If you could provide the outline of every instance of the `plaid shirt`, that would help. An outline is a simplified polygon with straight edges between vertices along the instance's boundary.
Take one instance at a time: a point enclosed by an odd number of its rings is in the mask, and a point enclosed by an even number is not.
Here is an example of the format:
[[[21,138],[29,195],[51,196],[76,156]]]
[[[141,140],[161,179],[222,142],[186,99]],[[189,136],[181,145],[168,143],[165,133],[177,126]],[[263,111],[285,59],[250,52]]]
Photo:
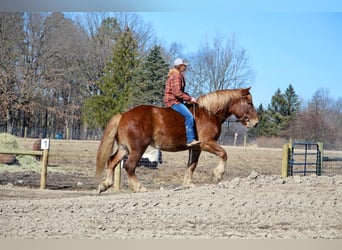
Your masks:
[[[189,101],[191,100],[191,96],[190,96],[184,92],[185,86],[186,86],[185,79],[181,72],[179,71],[175,68],[174,68],[170,70],[166,83],[164,95],[164,101],[167,107],[171,107],[174,104],[182,103],[185,101]]]

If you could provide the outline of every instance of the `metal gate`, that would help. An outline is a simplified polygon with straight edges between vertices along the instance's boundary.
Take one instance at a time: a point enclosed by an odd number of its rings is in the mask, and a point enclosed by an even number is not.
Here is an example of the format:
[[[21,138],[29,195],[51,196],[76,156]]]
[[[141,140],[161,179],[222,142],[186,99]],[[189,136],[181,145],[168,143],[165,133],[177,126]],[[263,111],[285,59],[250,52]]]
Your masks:
[[[289,175],[292,176],[295,174],[307,175],[308,174],[315,174],[318,176],[320,176],[322,172],[322,166],[323,156],[322,158],[323,145],[322,143],[304,142],[293,142],[291,150],[291,155],[289,161]]]

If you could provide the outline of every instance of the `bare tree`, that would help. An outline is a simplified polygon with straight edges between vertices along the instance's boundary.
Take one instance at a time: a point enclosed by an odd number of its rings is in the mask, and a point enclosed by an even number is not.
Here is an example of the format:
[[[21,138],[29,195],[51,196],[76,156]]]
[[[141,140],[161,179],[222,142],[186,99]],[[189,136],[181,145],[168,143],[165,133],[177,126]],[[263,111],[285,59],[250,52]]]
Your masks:
[[[175,58],[180,57],[184,57],[182,51],[183,51],[183,47],[181,44],[174,42],[169,46],[169,48],[164,49],[163,55],[166,62],[172,67],[174,62]]]
[[[46,19],[45,26],[45,38],[43,46],[44,70],[44,79],[46,88],[45,92],[46,98],[46,103],[49,113],[49,122],[54,124],[55,129],[72,132],[75,123],[79,124],[81,117],[80,111],[83,102],[85,86],[87,82],[84,73],[84,62],[88,61],[86,46],[87,34],[76,25],[70,19],[66,19],[62,13],[54,13]]]
[[[42,94],[41,90],[44,83],[42,80],[42,68],[43,64],[42,57],[42,50],[44,38],[44,24],[47,15],[43,13],[26,13],[23,31],[24,34],[23,41],[20,52],[21,56],[16,68],[20,71],[20,87],[17,91],[18,99],[18,118],[17,118],[21,132],[21,136],[24,136],[24,127],[30,127],[41,126],[40,121],[41,121],[40,112],[42,100]]]
[[[303,109],[290,124],[289,132],[293,139],[300,140],[315,141],[322,141],[327,149],[333,148],[337,149],[341,148],[342,130],[342,103],[341,98],[336,101],[331,98],[327,89],[321,88],[315,92],[312,98]]]
[[[128,27],[133,33],[134,38],[138,43],[138,49],[140,53],[141,57],[145,57],[153,46],[155,45],[155,33],[153,29],[151,24],[147,23],[144,22],[141,17],[137,13],[123,12],[116,12],[111,14],[113,14],[113,15],[121,26],[121,30],[125,30]]]
[[[83,13],[75,15],[72,18],[76,20],[79,26],[88,34],[89,38],[87,45],[88,61],[86,62],[87,66],[87,76],[89,84],[88,93],[90,95],[96,91],[96,86],[95,82],[100,78],[101,78],[107,62],[109,62],[115,42],[121,33],[128,27],[133,33],[134,38],[138,43],[139,57],[145,57],[150,48],[154,45],[155,37],[154,32],[151,25],[144,23],[140,16],[135,13],[125,13],[93,12],[91,13]]]
[[[121,32],[127,27],[133,32],[134,38],[138,43],[138,49],[140,52],[141,56],[145,56],[148,52],[155,44],[156,39],[154,31],[151,24],[145,23],[142,19],[137,13],[123,12],[92,12],[90,13],[83,13],[73,17],[78,23],[90,36],[99,45],[106,51],[105,55],[107,59],[110,54],[116,39]],[[104,25],[106,22],[111,24],[115,24],[110,27]]]
[[[17,67],[21,56],[20,51],[23,40],[23,26],[24,24],[23,13],[6,13],[0,12],[0,101],[0,116],[5,121],[6,127],[6,132],[12,133],[15,125],[18,111],[18,98],[17,91],[20,87],[20,74]]]
[[[191,64],[189,71],[188,81],[194,94],[197,95],[221,89],[236,88],[249,85],[254,78],[254,73],[250,66],[246,51],[238,47],[236,41],[235,37],[228,39],[226,39],[218,34],[210,44],[207,40],[197,53],[189,56],[191,59]]]
[[[80,28],[88,35],[86,47],[88,59],[86,63],[87,71],[85,71],[90,85],[94,83],[101,76],[106,64],[110,59],[112,51],[114,45],[113,34],[114,33],[113,29],[117,29],[119,27],[114,27],[114,21],[116,24],[116,20],[112,20],[109,13],[103,12],[99,13],[91,12],[87,12],[85,13],[81,13],[73,17]],[[113,22],[110,25],[108,21]],[[104,20],[108,20],[105,24]]]

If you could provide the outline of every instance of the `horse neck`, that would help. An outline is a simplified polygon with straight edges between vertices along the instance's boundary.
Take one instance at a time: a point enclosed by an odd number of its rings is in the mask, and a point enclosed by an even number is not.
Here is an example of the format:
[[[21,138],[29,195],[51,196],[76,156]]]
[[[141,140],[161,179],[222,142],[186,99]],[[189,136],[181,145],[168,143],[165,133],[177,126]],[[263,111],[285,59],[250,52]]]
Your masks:
[[[219,123],[221,124],[232,114],[230,113],[227,115],[226,110],[218,112],[212,112],[209,110],[199,106],[200,105],[196,105],[191,107],[190,106],[190,111],[191,111],[195,119],[196,119],[199,117],[204,117],[205,120],[215,120]]]
[[[198,106],[202,109],[208,112],[209,114],[218,118],[224,122],[225,118],[226,119],[233,114],[231,108],[235,102],[241,98],[241,95],[239,91],[235,90],[220,90],[208,94],[199,98],[199,104]]]

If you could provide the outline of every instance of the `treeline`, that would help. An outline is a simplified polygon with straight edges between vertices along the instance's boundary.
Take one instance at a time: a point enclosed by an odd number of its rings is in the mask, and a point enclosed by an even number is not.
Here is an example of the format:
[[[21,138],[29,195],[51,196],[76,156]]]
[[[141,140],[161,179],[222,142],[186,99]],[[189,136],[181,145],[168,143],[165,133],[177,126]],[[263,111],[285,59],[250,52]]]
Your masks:
[[[86,138],[99,137],[105,124],[112,115],[142,103],[149,104],[162,105],[163,89],[169,67],[176,56],[183,56],[181,45],[173,42],[168,48],[159,43],[150,25],[143,22],[137,13],[80,13],[69,16],[58,13],[0,13],[0,71],[0,95],[1,101],[0,124],[1,130],[13,134],[24,135],[25,128],[28,128],[28,136],[37,137],[53,137],[60,132],[65,136],[69,131],[69,138]],[[233,39],[224,39],[219,37],[215,39],[222,41],[216,50],[212,49],[215,44],[206,46],[191,56],[192,67],[188,77],[188,91],[198,95],[217,88],[239,87],[248,78],[251,70],[246,63],[248,59],[243,51],[235,47]],[[205,68],[214,62],[225,67],[207,70],[208,74],[203,74]],[[217,60],[216,53],[220,51],[230,56]]]
[[[22,136],[27,132],[28,137],[54,137],[61,134],[63,138],[80,139],[99,139],[106,123],[111,116],[140,104],[150,104],[163,106],[163,90],[168,70],[175,57],[184,57],[190,60],[191,64],[187,73],[187,91],[193,95],[198,96],[214,90],[251,86],[254,80],[254,72],[250,66],[247,52],[239,47],[234,37],[226,37],[218,35],[211,41],[204,41],[199,51],[189,54],[183,53],[181,44],[171,43],[168,47],[159,42],[151,25],[144,22],[137,13],[85,13],[67,14],[57,13],[0,13],[0,131]],[[265,109],[260,104],[258,108],[261,119],[260,126],[248,133],[254,137],[262,135],[271,136],[292,137],[308,140],[328,140],[336,148],[341,138],[341,100],[331,100],[324,91],[317,90],[317,96],[306,104],[298,99],[293,87],[289,86],[283,95],[280,90],[272,97],[271,104]],[[325,104],[320,101],[323,97]],[[228,133],[224,127],[224,134]]]
[[[295,91],[291,83],[283,93],[279,88],[271,98],[271,101],[266,110],[261,104],[258,108],[260,123],[257,127],[249,132],[255,136],[277,137],[301,141],[318,142],[324,142],[325,149],[342,149],[342,98],[335,100],[330,96],[329,91],[323,88],[317,90],[309,101],[299,100],[298,96]]]

